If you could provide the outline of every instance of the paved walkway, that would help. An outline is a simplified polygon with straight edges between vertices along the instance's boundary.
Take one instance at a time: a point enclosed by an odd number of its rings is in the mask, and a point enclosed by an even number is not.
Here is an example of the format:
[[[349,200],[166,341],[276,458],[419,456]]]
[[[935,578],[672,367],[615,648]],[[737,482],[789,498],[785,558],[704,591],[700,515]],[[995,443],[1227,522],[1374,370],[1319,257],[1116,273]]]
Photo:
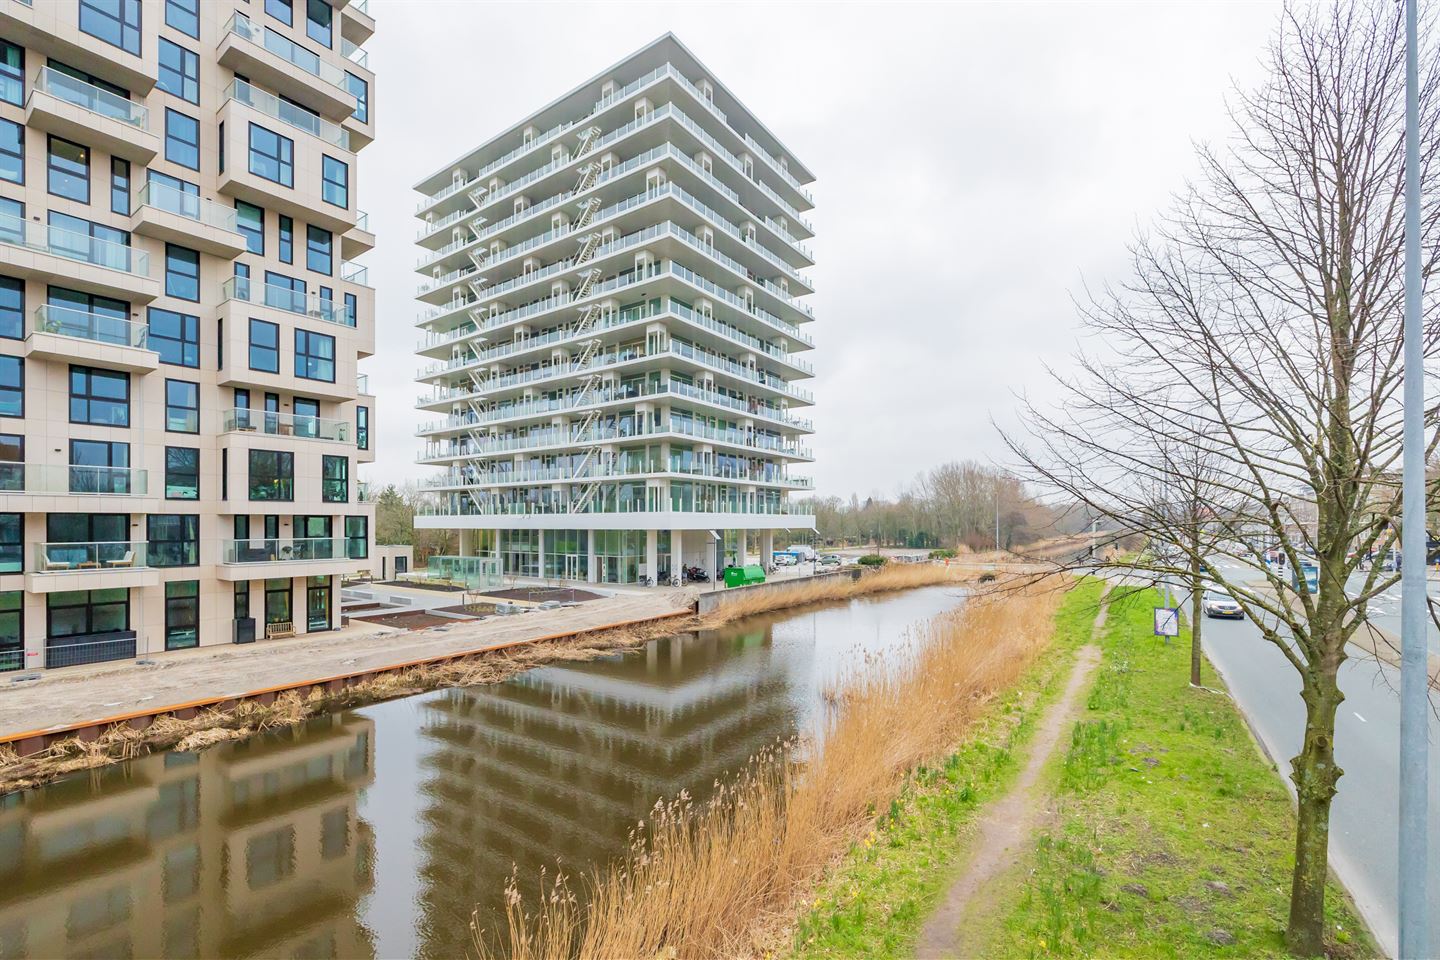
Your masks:
[[[138,665],[132,660],[39,672],[39,680],[0,683],[0,739],[16,734],[98,722],[114,716],[238,694],[440,656],[688,611],[694,604],[687,591],[666,589],[615,595],[569,607],[465,622],[413,632],[354,622],[344,630],[241,646],[226,644],[152,655],[153,665]],[[453,603],[461,602],[458,594],[447,594]],[[382,600],[388,588],[379,587],[377,592]]]
[[[985,902],[985,890],[1031,849],[1033,833],[1046,813],[1040,781],[1043,770],[1079,716],[1082,704],[1081,696],[1101,658],[1101,651],[1093,642],[1080,649],[1061,697],[1046,710],[1029,745],[1024,765],[1015,783],[983,811],[978,821],[969,861],[947,892],[943,901],[922,928],[914,955],[921,960],[977,956],[977,944],[970,942],[967,920],[972,904]],[[1092,631],[1092,638],[1103,627],[1109,604],[1101,606]]]

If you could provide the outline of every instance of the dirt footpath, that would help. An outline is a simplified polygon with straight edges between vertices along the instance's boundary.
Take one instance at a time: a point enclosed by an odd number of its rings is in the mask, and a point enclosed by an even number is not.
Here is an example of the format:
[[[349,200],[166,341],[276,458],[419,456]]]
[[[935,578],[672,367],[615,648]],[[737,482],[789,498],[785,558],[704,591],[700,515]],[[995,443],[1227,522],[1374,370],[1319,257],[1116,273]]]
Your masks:
[[[239,646],[226,644],[152,655],[153,665],[138,665],[132,660],[39,672],[40,680],[0,683],[0,740],[16,734],[97,722],[117,715],[222,697],[429,658],[478,650],[561,633],[581,632],[621,622],[655,618],[691,610],[694,602],[685,591],[658,590],[602,598],[576,606],[476,621],[462,621],[415,632],[352,622],[345,630]]]

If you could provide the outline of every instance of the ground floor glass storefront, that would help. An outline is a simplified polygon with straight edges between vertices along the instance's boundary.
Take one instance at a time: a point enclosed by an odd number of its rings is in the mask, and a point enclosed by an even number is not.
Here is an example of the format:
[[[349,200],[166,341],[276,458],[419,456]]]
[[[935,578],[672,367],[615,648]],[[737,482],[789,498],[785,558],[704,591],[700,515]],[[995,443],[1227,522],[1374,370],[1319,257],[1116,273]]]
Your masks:
[[[588,580],[589,559],[588,532],[583,530],[544,531],[545,543],[545,578],[552,579]]]

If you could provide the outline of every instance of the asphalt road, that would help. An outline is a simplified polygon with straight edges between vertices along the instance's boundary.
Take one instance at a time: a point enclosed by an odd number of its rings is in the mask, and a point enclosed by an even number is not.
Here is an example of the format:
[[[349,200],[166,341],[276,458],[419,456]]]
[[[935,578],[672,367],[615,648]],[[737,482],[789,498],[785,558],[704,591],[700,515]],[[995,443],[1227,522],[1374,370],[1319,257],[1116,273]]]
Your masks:
[[[1344,772],[1332,809],[1331,863],[1352,893],[1384,949],[1392,956],[1397,952],[1396,918],[1398,881],[1398,671],[1387,665],[1351,660],[1341,667],[1340,684],[1345,696],[1337,721],[1336,760]],[[1304,717],[1298,675],[1276,648],[1262,639],[1250,621],[1205,620],[1201,641],[1289,786],[1290,759],[1300,751]],[[1432,713],[1430,726],[1429,915],[1431,956],[1440,956],[1440,723]]]

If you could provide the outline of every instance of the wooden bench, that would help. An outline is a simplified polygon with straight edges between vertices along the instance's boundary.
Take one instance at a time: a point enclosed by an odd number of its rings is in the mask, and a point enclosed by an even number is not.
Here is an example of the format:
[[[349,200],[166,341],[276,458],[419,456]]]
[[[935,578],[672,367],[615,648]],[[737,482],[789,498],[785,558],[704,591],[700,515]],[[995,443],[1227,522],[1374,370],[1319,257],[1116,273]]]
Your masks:
[[[296,636],[292,622],[284,621],[272,623],[267,623],[265,629],[265,639],[275,639],[290,638]]]

